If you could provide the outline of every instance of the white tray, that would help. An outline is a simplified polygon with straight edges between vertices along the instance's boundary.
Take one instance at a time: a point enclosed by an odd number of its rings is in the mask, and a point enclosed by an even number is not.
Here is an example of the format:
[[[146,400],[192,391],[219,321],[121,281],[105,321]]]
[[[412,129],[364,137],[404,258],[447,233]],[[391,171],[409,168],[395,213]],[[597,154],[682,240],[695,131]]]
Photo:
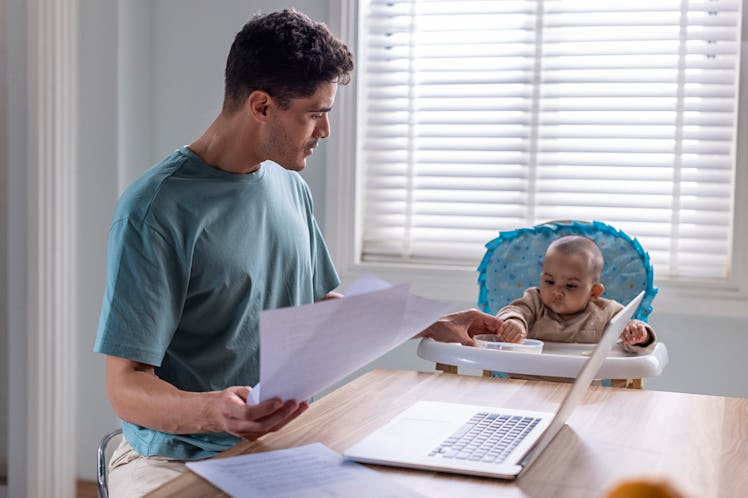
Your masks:
[[[486,349],[453,343],[438,342],[426,337],[419,343],[417,353],[420,358],[439,363],[474,369],[523,374],[565,377],[576,377],[594,346],[594,344],[544,342],[542,354]],[[656,343],[652,351],[643,355],[635,355],[624,352],[619,343],[611,349],[595,379],[654,377],[660,375],[669,360],[667,349],[664,343]]]

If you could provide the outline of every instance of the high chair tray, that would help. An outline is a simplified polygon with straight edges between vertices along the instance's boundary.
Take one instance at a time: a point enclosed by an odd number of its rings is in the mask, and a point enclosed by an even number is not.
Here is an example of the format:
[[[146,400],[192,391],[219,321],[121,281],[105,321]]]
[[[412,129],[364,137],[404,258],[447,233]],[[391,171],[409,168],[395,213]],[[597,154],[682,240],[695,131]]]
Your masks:
[[[426,337],[419,342],[417,353],[420,358],[431,361],[466,368],[522,374],[564,377],[576,377],[594,346],[594,344],[544,342],[542,353],[533,353],[487,349],[462,345],[458,343],[442,343]],[[611,349],[595,379],[626,378],[637,378],[659,376],[668,362],[668,352],[664,343],[656,343],[652,351],[646,354],[636,355],[624,352],[619,343]]]

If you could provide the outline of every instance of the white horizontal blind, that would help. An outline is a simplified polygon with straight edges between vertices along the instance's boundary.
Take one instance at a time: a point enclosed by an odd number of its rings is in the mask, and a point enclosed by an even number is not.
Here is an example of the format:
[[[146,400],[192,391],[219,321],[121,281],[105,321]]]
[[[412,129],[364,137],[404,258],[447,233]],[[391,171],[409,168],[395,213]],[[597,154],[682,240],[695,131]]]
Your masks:
[[[359,64],[359,162],[362,198],[361,259],[365,261],[399,261],[476,266],[485,251],[483,245],[500,232],[549,220],[572,219],[605,221],[639,239],[652,258],[657,276],[722,279],[728,275],[731,256],[741,1],[737,0],[552,0],[546,1],[360,0],[361,26]]]

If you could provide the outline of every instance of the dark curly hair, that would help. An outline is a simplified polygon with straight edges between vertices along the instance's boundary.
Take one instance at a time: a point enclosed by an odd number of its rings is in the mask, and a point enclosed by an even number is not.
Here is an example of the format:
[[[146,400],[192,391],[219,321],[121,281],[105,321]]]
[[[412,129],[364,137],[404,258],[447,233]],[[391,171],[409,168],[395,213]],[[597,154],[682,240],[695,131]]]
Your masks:
[[[320,83],[327,82],[348,83],[353,69],[353,57],[346,45],[334,36],[325,25],[314,21],[307,16],[292,9],[258,15],[249,20],[236,36],[229,52],[225,73],[225,92],[223,108],[228,111],[234,111],[240,107],[252,91],[263,90],[279,101],[282,107],[287,106],[292,98],[309,97],[316,91]]]

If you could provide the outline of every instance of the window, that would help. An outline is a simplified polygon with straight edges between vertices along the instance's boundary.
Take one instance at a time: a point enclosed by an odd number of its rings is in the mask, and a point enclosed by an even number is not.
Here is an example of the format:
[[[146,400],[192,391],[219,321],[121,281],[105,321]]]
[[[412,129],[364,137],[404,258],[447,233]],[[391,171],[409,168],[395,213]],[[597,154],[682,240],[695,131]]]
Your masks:
[[[359,0],[357,13],[343,12],[344,19],[357,17],[357,85],[352,97],[357,119],[346,122],[342,138],[358,144],[349,157],[356,163],[353,193],[343,196],[342,209],[356,208],[347,216],[355,242],[344,250],[348,263],[405,269],[422,267],[474,270],[485,250],[483,244],[502,231],[555,219],[603,220],[637,237],[653,259],[657,281],[729,283],[741,261],[735,254],[736,239],[743,236],[736,220],[736,153],[741,2],[717,0],[689,1],[672,0],[520,1]],[[346,144],[338,144],[340,155],[346,157]]]

